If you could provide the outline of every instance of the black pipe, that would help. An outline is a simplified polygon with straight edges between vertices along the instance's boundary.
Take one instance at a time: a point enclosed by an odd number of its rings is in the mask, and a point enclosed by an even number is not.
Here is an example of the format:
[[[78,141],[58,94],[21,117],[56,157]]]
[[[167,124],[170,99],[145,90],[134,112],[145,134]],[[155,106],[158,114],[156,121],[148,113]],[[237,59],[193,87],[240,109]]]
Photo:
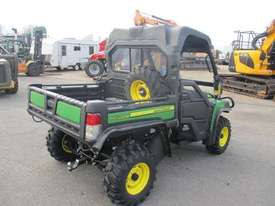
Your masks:
[[[268,32],[265,32],[257,35],[256,36],[252,41],[252,46],[255,50],[259,49],[256,44],[258,40],[262,38],[267,36],[268,34]]]

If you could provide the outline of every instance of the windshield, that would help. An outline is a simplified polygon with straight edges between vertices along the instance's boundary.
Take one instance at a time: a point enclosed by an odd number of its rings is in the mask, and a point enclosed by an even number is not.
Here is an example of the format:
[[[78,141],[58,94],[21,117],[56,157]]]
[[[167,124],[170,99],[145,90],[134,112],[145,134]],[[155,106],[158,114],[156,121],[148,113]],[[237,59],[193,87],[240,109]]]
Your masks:
[[[156,48],[126,48],[120,47],[122,48],[118,48],[112,53],[111,58],[111,62],[112,68],[114,71],[121,72],[128,72],[133,71],[141,66],[145,66],[156,70],[160,72],[162,76],[165,76],[167,72],[167,59],[165,55],[160,49]]]

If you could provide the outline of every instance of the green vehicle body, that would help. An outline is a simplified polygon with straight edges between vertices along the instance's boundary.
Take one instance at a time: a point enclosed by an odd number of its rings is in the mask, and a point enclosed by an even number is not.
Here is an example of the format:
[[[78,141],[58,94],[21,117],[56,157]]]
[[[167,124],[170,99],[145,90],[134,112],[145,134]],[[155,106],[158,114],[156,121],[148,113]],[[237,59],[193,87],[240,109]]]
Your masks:
[[[139,109],[128,111],[119,112],[115,112],[108,114],[108,124],[113,125],[127,123],[144,120],[153,119],[166,121],[164,120],[171,120],[175,118],[175,105],[162,105],[164,106],[153,107],[149,107],[145,109]],[[75,124],[79,124],[81,120],[81,108],[76,106],[71,105],[65,102],[59,101],[57,106],[56,115],[65,120]],[[229,111],[230,107],[226,101],[214,99],[212,98],[209,100],[214,104],[213,111],[211,121],[211,127],[210,131],[214,130],[215,123],[218,117],[219,117],[219,113],[225,109]],[[45,102],[45,96],[40,93],[32,91],[30,95],[30,103],[42,109],[44,108]]]
[[[106,114],[105,128],[115,128],[124,125],[130,125],[134,123],[141,123],[137,128],[142,130],[142,127],[146,127],[147,122],[151,124],[152,121],[156,121],[158,125],[169,124],[176,125],[178,124],[176,104],[173,99],[168,103],[165,100],[160,103],[155,104],[151,102],[146,104],[140,103],[136,103],[126,104],[131,106],[130,110],[123,107],[115,111],[108,111]],[[59,95],[57,96],[61,99],[56,100],[55,112],[50,115],[56,116],[58,119],[67,123],[81,128],[81,124],[84,124],[85,120],[83,119],[88,112],[85,110],[88,104],[92,103],[92,101],[84,103],[83,101],[81,105],[76,105],[73,99]],[[47,110],[47,96],[45,93],[47,87],[56,87],[53,85],[33,85],[30,87],[29,100],[29,110],[30,114],[39,118],[49,123],[54,127],[62,129],[58,124],[50,121],[42,113]],[[230,112],[232,107],[231,100],[225,99],[219,99],[211,97],[209,97],[209,102],[211,102],[212,107],[209,134],[214,135],[217,121],[223,112]],[[85,136],[79,135],[85,133],[71,133],[69,134],[85,142]],[[95,148],[98,152],[103,146]],[[135,128],[130,127],[130,130]],[[41,111],[38,113],[34,111]],[[73,104],[69,102],[74,102]]]

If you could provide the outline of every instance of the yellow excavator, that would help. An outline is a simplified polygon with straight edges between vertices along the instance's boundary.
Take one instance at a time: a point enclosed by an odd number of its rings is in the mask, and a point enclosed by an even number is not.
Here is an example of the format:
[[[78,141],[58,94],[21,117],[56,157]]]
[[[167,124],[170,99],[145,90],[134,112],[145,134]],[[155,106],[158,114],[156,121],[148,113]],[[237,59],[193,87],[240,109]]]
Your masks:
[[[266,31],[260,34],[256,34],[255,32],[251,31],[237,31],[237,40],[233,41],[232,45],[233,49],[229,62],[229,71],[237,73],[238,74],[225,74],[221,76],[223,83],[223,89],[260,98],[272,98],[275,94],[275,20],[273,20],[269,27],[267,27]]]

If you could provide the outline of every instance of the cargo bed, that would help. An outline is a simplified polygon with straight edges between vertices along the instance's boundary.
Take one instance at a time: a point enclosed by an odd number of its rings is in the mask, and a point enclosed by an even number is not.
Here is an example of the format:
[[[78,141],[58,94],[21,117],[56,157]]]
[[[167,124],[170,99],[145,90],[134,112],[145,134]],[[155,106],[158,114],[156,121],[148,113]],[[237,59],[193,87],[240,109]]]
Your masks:
[[[147,103],[143,101],[141,102],[124,100],[114,97],[108,96],[104,89],[104,83],[98,84],[81,84],[59,85],[44,85],[38,84],[34,85],[30,85],[29,89],[28,106],[28,112],[33,116],[34,120],[39,119],[48,123],[53,126],[78,139],[84,139],[85,133],[85,118],[88,113],[100,113],[103,117],[103,129],[105,130],[110,127],[115,127],[120,125],[142,121],[158,120],[161,121],[169,121],[175,119],[176,115],[175,96],[170,96],[153,99]]]

